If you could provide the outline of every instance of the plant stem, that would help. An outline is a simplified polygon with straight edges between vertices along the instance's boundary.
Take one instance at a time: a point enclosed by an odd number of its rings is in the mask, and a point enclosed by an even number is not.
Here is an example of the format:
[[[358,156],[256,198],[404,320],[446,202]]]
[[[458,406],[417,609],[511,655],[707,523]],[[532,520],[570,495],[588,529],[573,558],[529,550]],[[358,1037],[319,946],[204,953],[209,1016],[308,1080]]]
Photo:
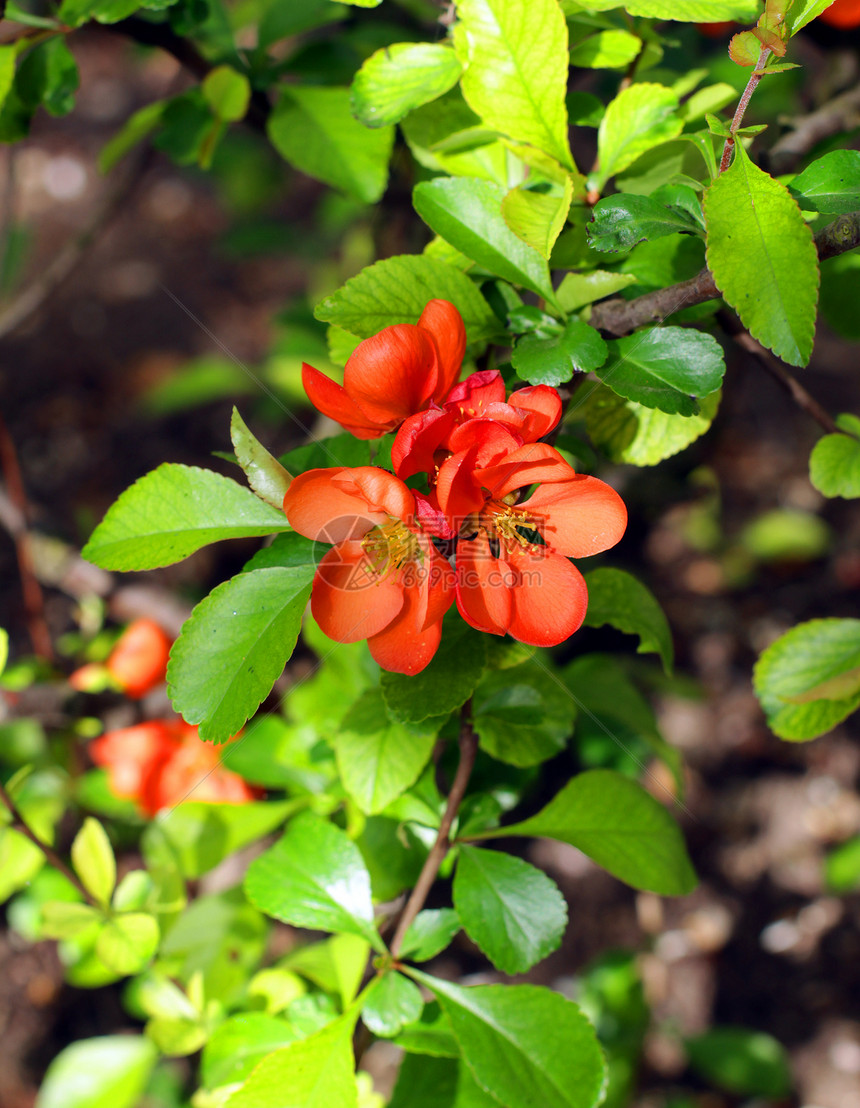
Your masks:
[[[398,958],[406,932],[423,906],[451,844],[449,838],[452,825],[465,795],[477,755],[478,741],[471,723],[471,701],[467,701],[461,711],[461,727],[459,741],[460,759],[436,839],[400,917],[389,948],[393,959]]]
[[[755,68],[749,79],[736,109],[730,128],[730,136],[726,139],[719,169],[721,174],[730,164],[735,141],[735,134],[740,127],[746,110],[753,94],[764,73],[764,68],[771,53],[770,47],[763,47],[761,51]]]
[[[62,859],[52,846],[39,837],[28,824],[3,783],[0,780],[0,801],[9,811],[12,817],[15,829],[19,831],[37,847],[44,855],[47,861],[63,875],[81,894],[86,902],[95,907],[100,907],[98,901],[91,895],[78,877]]]

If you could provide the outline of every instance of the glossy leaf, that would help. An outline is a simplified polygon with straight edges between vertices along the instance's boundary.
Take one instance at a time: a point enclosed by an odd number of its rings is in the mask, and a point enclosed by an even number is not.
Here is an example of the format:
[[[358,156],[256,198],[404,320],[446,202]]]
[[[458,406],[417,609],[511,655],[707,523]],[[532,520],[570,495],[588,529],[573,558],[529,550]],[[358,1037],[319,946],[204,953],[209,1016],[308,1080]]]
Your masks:
[[[295,1040],[299,1036],[287,1021],[261,1012],[243,1012],[229,1018],[215,1029],[203,1050],[201,1062],[201,1076],[204,1086],[210,1089],[244,1080],[265,1056]]]
[[[463,845],[460,849],[453,887],[454,904],[466,932],[497,968],[507,974],[523,973],[559,946],[567,923],[567,909],[563,896],[553,881],[542,872],[521,859],[508,854]]]
[[[449,1018],[464,1059],[480,1087],[509,1108],[534,1108],[550,1104],[557,1108],[596,1108],[604,1092],[605,1062],[592,1025],[573,1002],[550,990],[530,985],[495,985],[466,988],[411,970],[411,975],[433,992]]]
[[[511,355],[511,361],[520,378],[534,385],[541,384],[556,386],[570,380],[575,372],[585,373],[595,371],[605,362],[609,348],[599,332],[580,319],[570,318],[559,336],[551,338],[543,338],[527,335],[518,341]]]
[[[499,1101],[482,1090],[473,1077],[467,1065],[456,1058],[442,1058],[408,1054],[402,1061],[398,1074],[398,1079],[388,1108],[498,1108]]]
[[[401,957],[411,961],[422,962],[430,960],[447,947],[462,927],[455,909],[441,908],[439,909],[425,909],[419,912],[406,932],[401,949]]]
[[[116,884],[116,863],[112,847],[103,826],[92,817],[87,817],[73,842],[71,849],[71,858],[75,871],[87,890],[100,905],[108,907]]]
[[[473,698],[473,724],[483,749],[497,759],[519,767],[535,765],[553,756],[563,749],[571,734],[576,709],[571,697],[559,680],[540,663],[528,661],[522,665],[510,669],[490,671],[475,690]]]
[[[640,404],[672,414],[687,416],[696,414],[699,409],[694,397],[705,397],[719,389],[726,369],[722,349],[712,335],[690,328],[667,326],[652,328],[609,342],[609,360],[596,370],[598,377],[616,393]]]
[[[580,411],[584,414],[589,435],[594,445],[612,461],[643,466],[653,465],[680,452],[706,432],[714,420],[720,399],[720,392],[714,392],[702,400],[698,414],[687,417],[650,408],[619,396],[606,387],[600,387],[587,394]]]
[[[103,568],[122,571],[151,569],[179,562],[209,543],[230,538],[263,536],[290,529],[283,514],[231,479],[201,468],[166,463],[139,480],[124,492],[110,508],[82,551],[83,556]]]
[[[787,13],[786,20],[790,35],[794,35],[805,26],[824,12],[834,0],[795,0],[794,4],[790,6]]]
[[[133,1108],[138,1104],[158,1056],[155,1045],[142,1035],[116,1035],[81,1040],[66,1047],[51,1062],[36,1099],[36,1108]]]
[[[846,428],[854,433],[827,434],[815,444],[810,457],[810,481],[826,497],[860,498],[860,420],[850,416],[843,416],[842,420],[850,420],[851,424]]]
[[[501,209],[504,220],[514,233],[543,257],[548,259],[555,243],[565,224],[573,195],[573,179],[567,176],[562,194],[542,193],[520,187],[510,190],[502,200]]]
[[[570,171],[575,169],[568,142],[565,99],[568,73],[568,33],[563,14],[555,0],[456,0],[458,20],[454,29],[455,50],[465,68],[462,80],[463,97],[488,127],[547,154]]]
[[[265,501],[277,509],[282,510],[284,497],[290,482],[290,475],[284,468],[256,438],[247,427],[237,409],[234,406],[230,425],[231,439],[237,459],[244,472],[253,491]]]
[[[381,678],[381,688],[389,714],[393,719],[410,724],[445,715],[460,708],[471,695],[479,681],[486,665],[486,648],[483,636],[470,628],[461,620],[446,622],[440,647],[433,659],[421,673],[411,677],[383,670]]]
[[[366,60],[357,73],[352,85],[351,100],[354,114],[365,126],[374,128],[397,122],[414,109],[439,97],[456,84],[462,72],[462,65],[453,50],[441,44],[431,43],[397,43],[377,51]]]
[[[687,894],[696,886],[696,879],[679,828],[667,810],[637,783],[610,770],[598,769],[578,774],[533,818],[481,835],[485,839],[506,836],[537,836],[555,839],[575,846],[606,870],[633,887],[669,896]]]
[[[378,978],[369,992],[362,1008],[361,1017],[367,1028],[376,1035],[386,1038],[391,1038],[397,1035],[405,1025],[413,1023],[419,1019],[423,1008],[423,1000],[419,989],[411,980],[394,971],[389,971]]]
[[[374,203],[380,199],[387,184],[388,166],[394,135],[393,127],[381,127],[371,131],[353,117],[349,91],[346,87],[282,86],[281,96],[267,123],[267,130],[273,145],[286,161],[308,175],[335,187],[366,203]]]
[[[359,935],[381,950],[381,942],[374,926],[369,876],[358,849],[344,832],[320,817],[307,814],[293,820],[284,836],[249,866],[245,881],[247,896],[258,908],[277,919],[299,926]]]
[[[652,83],[636,83],[624,89],[609,104],[598,130],[598,168],[590,179],[591,185],[601,191],[609,179],[631,164],[646,151],[677,136],[683,128],[683,122],[678,114],[678,98],[671,89]]]
[[[704,208],[707,230],[707,261],[721,294],[753,336],[790,365],[803,366],[809,361],[813,344],[819,281],[818,258],[812,233],[787,189],[751,162],[741,143],[737,143],[733,164],[705,191]]]
[[[421,255],[402,255],[380,261],[364,269],[336,292],[322,300],[314,311],[317,318],[334,324],[362,338],[367,338],[388,326],[398,323],[416,323],[428,301],[434,298],[447,299],[458,308],[466,326],[468,341],[473,343],[497,334],[500,324],[473,282],[461,271],[443,262]]]
[[[802,208],[829,214],[838,214],[856,211],[860,206],[860,150],[833,150],[815,160],[790,183],[789,191]]]
[[[695,225],[688,217],[650,197],[632,194],[621,194],[600,200],[594,207],[592,220],[587,228],[590,246],[595,250],[613,252],[629,250],[639,242],[682,232],[689,233],[696,229]]]
[[[639,635],[638,653],[654,652],[660,656],[665,671],[670,674],[673,663],[673,647],[671,631],[664,612],[651,592],[634,576],[622,570],[603,566],[588,573],[584,577],[588,588],[588,606],[585,619],[586,626],[597,627],[608,624],[624,632]]]

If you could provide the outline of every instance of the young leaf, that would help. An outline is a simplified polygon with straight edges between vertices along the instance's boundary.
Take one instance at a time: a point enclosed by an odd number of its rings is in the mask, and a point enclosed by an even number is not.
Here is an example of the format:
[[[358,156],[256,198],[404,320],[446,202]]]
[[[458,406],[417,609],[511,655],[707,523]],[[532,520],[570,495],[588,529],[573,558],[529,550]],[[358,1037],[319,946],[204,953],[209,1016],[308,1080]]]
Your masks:
[[[651,592],[634,576],[622,570],[603,566],[585,575],[589,598],[585,621],[586,626],[597,627],[608,624],[624,632],[639,635],[638,653],[659,653],[666,674],[671,673],[673,662],[673,645],[670,627],[663,611]]]
[[[41,938],[68,939],[74,937],[103,918],[99,911],[88,904],[60,901],[52,901],[41,905]]]
[[[549,259],[554,245],[565,224],[573,195],[573,179],[569,175],[565,181],[564,190],[561,196],[541,193],[519,187],[510,190],[502,200],[501,209],[504,220],[514,233],[543,257]]]
[[[601,191],[606,182],[651,148],[676,137],[683,128],[683,122],[678,114],[678,98],[672,90],[661,85],[650,83],[636,83],[622,90],[608,106],[598,131],[598,169],[588,181],[592,187]]]
[[[112,847],[103,826],[92,817],[87,817],[72,844],[71,851],[72,864],[78,877],[95,900],[104,907],[108,906],[116,884],[116,863]]]
[[[609,296],[636,282],[636,277],[632,274],[597,269],[589,273],[567,273],[556,291],[556,299],[565,313],[572,313],[580,308]]]
[[[216,118],[226,122],[233,122],[241,120],[247,112],[251,95],[251,87],[247,77],[228,65],[220,65],[211,70],[200,84],[203,96]]]
[[[158,1052],[154,1044],[145,1036],[123,1034],[80,1040],[63,1049],[50,1064],[36,1100],[36,1108],[132,1108],[139,1103],[158,1057]]]
[[[837,214],[853,212],[860,208],[860,150],[835,150],[827,153],[813,162],[790,183],[789,191],[802,208],[829,214]]]
[[[572,66],[599,69],[626,68],[639,54],[643,44],[641,39],[626,31],[614,29],[612,30],[600,31],[581,40],[573,46],[570,52],[570,61]]]
[[[386,1038],[392,1038],[401,1032],[404,1026],[415,1022],[420,1018],[423,1007],[423,1000],[419,989],[414,983],[400,973],[389,971],[378,978],[368,993],[362,1009],[362,1020],[368,1029],[375,1035]]]
[[[795,626],[770,645],[761,655],[754,669],[753,684],[771,728],[779,737],[792,741],[806,741],[830,730],[860,706],[860,619],[829,618],[809,621]]]
[[[456,306],[465,322],[469,342],[474,343],[497,334],[501,325],[474,283],[461,271],[443,262],[421,255],[401,255],[374,263],[349,280],[343,287],[322,301],[315,310],[315,316],[322,321],[332,323],[362,338],[370,337],[385,327],[398,323],[416,323],[428,301],[434,298],[447,299]]]
[[[559,946],[567,923],[567,909],[563,896],[553,881],[542,872],[521,859],[505,853],[462,845],[460,849],[453,887],[454,904],[466,932],[487,956],[496,968],[507,974],[523,973]]]
[[[471,695],[479,681],[486,665],[486,648],[483,635],[475,632],[461,620],[446,623],[440,648],[428,666],[419,674],[412,676],[383,671],[381,678],[381,688],[389,714],[393,719],[410,724],[445,715],[460,708]]]
[[[787,189],[751,162],[741,143],[735,143],[735,157],[729,169],[722,173],[705,192],[704,208],[707,231],[707,261],[719,290],[752,335],[786,362],[798,366],[806,365],[812,352],[819,283],[818,257],[812,233]]]
[[[230,427],[231,439],[238,462],[246,476],[251,487],[258,496],[278,510],[283,510],[283,500],[291,480],[290,475],[248,429],[237,409],[233,407]]]
[[[204,1087],[211,1089],[243,1081],[265,1056],[297,1039],[299,1034],[286,1020],[261,1012],[243,1012],[229,1018],[215,1029],[203,1050],[201,1062],[201,1076]]]
[[[291,164],[308,175],[335,187],[366,203],[376,203],[381,197],[387,184],[389,159],[395,130],[388,126],[370,130],[354,118],[351,108],[349,90],[345,88],[291,85],[281,87],[281,96],[268,121],[267,130],[275,149]]]
[[[702,399],[699,413],[688,417],[663,412],[658,409],[646,407],[617,395],[608,388],[600,387],[590,392],[583,401],[580,413],[584,415],[589,436],[593,444],[613,462],[645,466],[653,465],[680,452],[706,432],[715,418],[721,395],[719,390]]]
[[[569,693],[541,664],[528,662],[505,671],[491,670],[473,693],[473,723],[482,748],[495,758],[520,767],[535,765],[553,756],[563,749],[571,734],[576,710]]]
[[[511,355],[511,361],[520,378],[534,385],[541,384],[556,386],[570,380],[575,372],[587,373],[597,370],[607,358],[608,347],[599,332],[583,321],[574,317],[568,320],[563,332],[555,338],[543,338],[527,335],[518,341]]]
[[[373,814],[380,812],[393,800],[417,780],[431,756],[437,734],[446,717],[432,718],[418,724],[406,724],[389,719],[381,689],[373,688],[364,693],[342,720],[335,741],[338,767],[344,786],[364,813]]]
[[[689,233],[696,231],[696,224],[684,214],[666,206],[649,196],[630,194],[620,194],[599,201],[594,207],[592,220],[587,227],[589,242],[592,249],[609,252],[630,250],[639,242],[682,232]]]
[[[636,402],[671,414],[694,415],[699,409],[694,397],[705,397],[719,389],[726,368],[722,348],[713,336],[695,329],[673,326],[658,326],[609,342],[609,360],[596,370],[598,377],[616,393]]]
[[[456,910],[443,908],[441,909],[425,909],[418,913],[405,934],[401,950],[401,957],[411,961],[422,962],[430,960],[447,947],[462,927]]]
[[[860,438],[855,434],[827,434],[815,444],[810,457],[810,481],[826,497],[860,498]],[[857,425],[857,432],[860,432],[860,421],[855,421]]]
[[[351,101],[354,114],[364,126],[374,128],[398,122],[412,110],[441,96],[456,84],[462,72],[462,66],[454,51],[445,45],[433,43],[397,43],[377,51],[366,60],[355,76],[351,91]]]
[[[525,287],[550,300],[554,297],[546,260],[514,233],[505,221],[501,206],[506,194],[501,186],[474,178],[439,178],[416,185],[413,191],[413,204],[417,213],[431,229],[464,254],[492,273],[515,285]]]
[[[167,676],[168,691],[175,709],[190,723],[198,724],[201,737],[222,742],[236,734],[270,691],[295,647],[315,568],[310,565],[288,568],[265,568],[242,573],[219,586],[193,610],[172,650]]]
[[[551,1105],[555,1108],[596,1108],[603,1094],[606,1077],[605,1061],[592,1025],[575,1004],[551,990],[531,985],[495,985],[466,988],[411,970],[409,974],[432,991],[448,1016],[463,1057],[479,1086],[509,1108],[533,1108]]]
[[[95,946],[95,953],[104,964],[116,973],[126,975],[139,973],[151,959],[157,950],[159,939],[159,928],[156,919],[147,913],[133,912],[117,915],[106,921],[99,932]]]
[[[318,816],[306,814],[293,820],[284,836],[249,866],[245,881],[245,889],[250,900],[261,910],[277,919],[302,927],[355,934],[365,938],[377,950],[384,949],[374,926],[369,876],[357,847],[343,831]]]
[[[575,170],[567,136],[567,115],[565,103],[569,65],[567,25],[557,0],[457,0],[456,6],[459,19],[454,28],[455,50],[465,68],[461,84],[463,96],[487,126],[549,155],[568,170]]]
[[[535,816],[519,823],[482,834],[480,838],[531,835],[555,839],[575,846],[610,873],[631,886],[667,896],[685,895],[694,889],[696,880],[679,828],[667,810],[637,783],[610,770],[596,769],[577,775]]]
[[[84,557],[105,569],[122,571],[153,569],[180,561],[209,543],[230,538],[263,536],[290,529],[284,515],[232,480],[209,470],[166,462],[140,479],[120,496],[97,527],[82,552]]]

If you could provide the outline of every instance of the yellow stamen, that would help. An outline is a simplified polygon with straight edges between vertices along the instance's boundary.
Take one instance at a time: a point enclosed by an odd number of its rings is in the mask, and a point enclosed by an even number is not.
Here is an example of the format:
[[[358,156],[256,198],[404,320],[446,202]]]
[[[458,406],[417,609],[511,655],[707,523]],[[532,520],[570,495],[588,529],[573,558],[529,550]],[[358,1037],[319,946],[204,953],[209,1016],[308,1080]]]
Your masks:
[[[388,522],[373,529],[362,539],[362,544],[374,573],[381,579],[412,561],[423,562],[423,553],[417,535],[400,520],[390,518]]]
[[[495,537],[509,551],[517,547],[524,550],[531,550],[535,545],[523,534],[521,529],[539,531],[538,522],[525,509],[513,507],[508,496],[499,501],[490,501],[485,508],[485,521],[488,526],[488,534],[491,538]]]

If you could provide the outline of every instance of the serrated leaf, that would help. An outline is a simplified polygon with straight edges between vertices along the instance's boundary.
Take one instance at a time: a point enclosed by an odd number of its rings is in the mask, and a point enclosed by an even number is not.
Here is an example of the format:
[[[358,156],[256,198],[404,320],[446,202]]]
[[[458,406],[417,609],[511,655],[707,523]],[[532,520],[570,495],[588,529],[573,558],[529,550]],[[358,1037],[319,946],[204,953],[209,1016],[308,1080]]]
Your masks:
[[[589,273],[567,273],[556,291],[556,299],[565,313],[572,313],[580,308],[609,296],[636,282],[636,277],[632,274],[597,269]]]
[[[106,921],[100,930],[95,945],[96,956],[115,973],[126,975],[139,973],[153,957],[157,949],[159,940],[159,928],[156,919],[147,913],[135,912],[117,915]]]
[[[626,68],[639,54],[642,47],[642,40],[629,32],[617,29],[601,31],[582,39],[570,49],[570,62],[573,66],[599,69]]]
[[[746,30],[733,35],[729,43],[729,55],[736,64],[745,67],[752,67],[756,66],[764,45],[758,35],[753,30]]]
[[[429,43],[396,43],[377,51],[365,61],[354,78],[351,91],[351,101],[354,114],[365,126],[374,128],[398,122],[412,110],[441,96],[456,84],[462,72],[462,65],[453,50],[443,44]]]
[[[612,252],[631,250],[639,242],[678,233],[695,233],[696,225],[688,216],[668,207],[651,197],[632,193],[618,195],[602,199],[595,205],[591,222],[587,226],[589,244],[594,250]]]
[[[860,440],[852,435],[839,433],[826,435],[815,444],[810,457],[810,481],[826,497],[860,498]]]
[[[293,820],[284,836],[249,866],[245,881],[245,890],[250,900],[263,912],[292,925],[334,932],[356,934],[367,940],[377,950],[384,949],[374,925],[369,876],[357,846],[337,827],[317,815],[305,814]]]
[[[180,561],[207,544],[224,539],[262,536],[290,529],[284,515],[232,480],[205,469],[170,463],[166,463],[140,479],[120,496],[97,527],[82,552],[83,556],[103,568],[120,571],[153,569]]]
[[[560,336],[545,339],[527,335],[518,341],[511,355],[511,361],[520,378],[534,385],[541,384],[556,386],[570,380],[575,372],[595,372],[608,356],[608,346],[598,331],[578,318],[570,318]]]
[[[112,846],[102,825],[92,817],[87,817],[72,843],[71,852],[72,863],[78,877],[95,900],[104,907],[108,906],[116,884],[116,863]]]
[[[539,253],[513,232],[502,215],[502,203],[506,195],[504,188],[489,181],[465,178],[442,178],[417,184],[413,191],[413,204],[417,213],[433,231],[484,268],[515,285],[526,287],[550,300],[554,298],[547,262]]]
[[[291,479],[287,471],[256,438],[247,427],[237,409],[233,407],[230,427],[231,439],[238,462],[246,476],[251,487],[258,496],[278,510],[283,510],[283,501]]]
[[[720,175],[705,192],[704,208],[707,231],[707,262],[719,290],[752,335],[790,365],[806,365],[812,352],[819,285],[818,257],[812,233],[787,189],[751,162],[741,143],[735,143],[735,157],[729,169]]]
[[[466,988],[411,970],[409,974],[432,991],[448,1016],[463,1057],[478,1085],[509,1108],[596,1108],[603,1094],[606,1077],[605,1061],[593,1028],[576,1004],[551,990],[531,985],[495,985]]]
[[[668,326],[652,328],[609,342],[609,360],[595,370],[599,378],[615,392],[630,400],[671,414],[694,415],[699,409],[694,397],[705,397],[719,389],[725,370],[722,348],[712,335],[690,328]]]
[[[835,150],[827,153],[813,162],[790,183],[789,191],[802,208],[829,214],[852,213],[860,208],[860,150]]]
[[[453,901],[463,926],[469,936],[487,956],[496,968],[509,975],[524,972],[559,946],[567,923],[567,909],[563,896],[553,881],[542,872],[521,859],[504,853],[464,845],[460,847],[453,887]]]
[[[650,149],[677,136],[683,128],[683,122],[678,113],[679,102],[677,95],[670,89],[654,83],[636,83],[622,90],[609,104],[598,130],[598,167],[589,180],[591,187],[602,190],[606,182]]]
[[[809,621],[793,627],[769,646],[761,655],[754,668],[753,683],[770,727],[779,737],[792,741],[806,741],[830,730],[860,706],[860,619],[829,618]],[[848,684],[830,684],[846,674],[850,675]],[[804,695],[814,691],[821,696],[809,702]],[[836,693],[833,699],[827,693]]]
[[[373,814],[380,812],[418,779],[432,753],[437,733],[446,717],[428,720],[421,724],[403,724],[389,718],[381,690],[375,687],[364,693],[342,720],[335,741],[338,769],[344,786],[364,813]]]
[[[443,262],[421,255],[402,255],[380,261],[367,267],[317,306],[315,316],[322,321],[332,323],[362,338],[370,337],[385,327],[398,323],[416,323],[428,301],[434,298],[446,299],[453,303],[463,317],[469,342],[474,343],[498,334],[501,325],[474,283],[461,271]]]
[[[388,164],[394,137],[394,128],[389,126],[369,130],[353,117],[348,88],[304,86],[293,85],[281,87],[281,96],[267,122],[267,132],[275,148],[285,160],[306,174],[335,187],[366,203],[376,203],[381,197],[388,181]]]
[[[576,712],[575,705],[566,689],[540,663],[529,661],[510,669],[490,671],[475,689],[473,700],[473,724],[482,748],[495,758],[512,765],[523,767],[539,764],[561,751],[570,737]]]
[[[419,912],[407,930],[402,943],[400,957],[419,962],[427,961],[434,957],[447,947],[462,927],[455,909],[441,908],[443,909],[425,909]]]
[[[391,971],[379,977],[367,994],[362,1010],[362,1020],[368,1029],[376,1035],[386,1038],[392,1038],[400,1033],[404,1026],[416,1022],[420,1017],[424,1006],[420,991],[414,983],[399,973]]]
[[[585,574],[589,598],[585,621],[586,626],[597,627],[608,624],[626,633],[639,635],[638,653],[656,652],[660,657],[666,674],[671,673],[673,662],[673,647],[671,631],[664,612],[651,592],[634,576],[622,570],[604,566]]]
[[[240,1089],[233,1093],[226,1102],[226,1108],[268,1108],[275,1103],[280,1108],[358,1108],[352,1037],[355,1015],[347,1014],[307,1037],[270,1053],[261,1060]]]
[[[588,433],[596,448],[603,452],[611,461],[642,466],[653,465],[680,452],[706,432],[715,418],[721,394],[717,391],[701,401],[699,413],[690,417],[668,414],[657,409],[647,407],[621,397],[604,387],[599,387],[588,394],[579,412],[585,416]]]
[[[520,187],[510,190],[502,200],[501,209],[504,220],[514,233],[543,257],[549,259],[554,245],[565,224],[573,196],[574,185],[572,177],[568,176],[565,181],[564,190],[561,196],[550,193],[540,193]]]
[[[567,114],[565,102],[568,74],[568,30],[563,14],[556,0],[456,0],[458,21],[454,29],[455,50],[465,68],[461,83],[464,98],[487,126],[549,155],[568,170],[575,170],[567,136]]]
[[[36,1108],[134,1108],[139,1102],[158,1057],[156,1046],[142,1035],[124,1034],[80,1040],[63,1049],[50,1064],[36,1099]]]
[[[486,665],[486,648],[483,635],[474,631],[461,620],[452,621],[445,625],[441,644],[435,656],[424,670],[413,676],[384,671],[381,676],[381,688],[390,717],[405,723],[419,723],[432,717],[438,717],[459,709],[471,695],[479,681]]]
[[[483,833],[481,839],[524,835],[551,838],[575,846],[610,873],[631,886],[667,896],[685,895],[694,889],[697,882],[679,828],[667,810],[637,783],[611,770],[597,769],[578,774],[534,817],[507,827]]]

